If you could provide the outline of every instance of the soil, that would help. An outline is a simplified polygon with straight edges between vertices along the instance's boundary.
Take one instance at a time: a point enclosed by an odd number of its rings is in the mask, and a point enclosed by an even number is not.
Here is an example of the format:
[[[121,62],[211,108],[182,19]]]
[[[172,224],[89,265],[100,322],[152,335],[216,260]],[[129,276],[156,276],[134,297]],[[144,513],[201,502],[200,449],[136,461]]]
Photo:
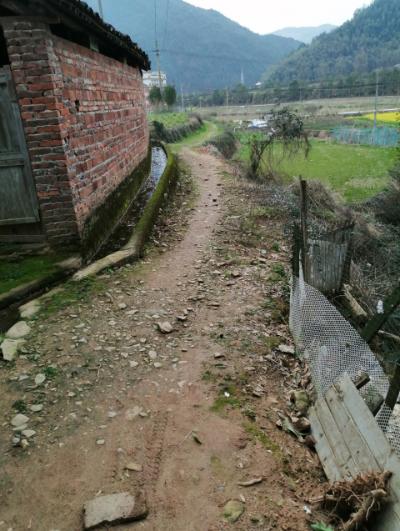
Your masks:
[[[145,491],[149,506],[149,515],[145,521],[115,527],[120,530],[173,531],[268,530],[306,531],[319,515],[308,516],[304,508],[324,479],[316,454],[300,441],[277,427],[278,413],[291,411],[289,392],[309,383],[303,367],[293,355],[279,353],[279,344],[292,345],[287,325],[289,252],[283,236],[284,220],[280,212],[262,215],[254,188],[232,176],[232,169],[209,149],[183,149],[181,156],[192,177],[183,177],[175,199],[176,208],[166,211],[143,262],[100,276],[88,291],[89,295],[55,308],[51,313],[47,307],[32,325],[34,330],[24,354],[12,365],[1,365],[0,400],[2,423],[0,438],[0,529],[19,531],[80,531],[84,503],[99,494]],[[27,448],[13,447],[11,419],[19,410],[29,416],[29,427],[36,431]],[[225,522],[222,509],[229,500],[242,500],[246,510],[235,524]],[[173,333],[161,334],[156,323],[166,321],[173,325]],[[36,386],[33,381],[38,372],[47,376],[44,384]],[[246,488],[237,484],[262,477],[262,482]],[[32,413],[31,404],[44,404],[42,412]],[[129,472],[125,466],[133,462],[143,469]],[[196,193],[189,187],[194,181]]]

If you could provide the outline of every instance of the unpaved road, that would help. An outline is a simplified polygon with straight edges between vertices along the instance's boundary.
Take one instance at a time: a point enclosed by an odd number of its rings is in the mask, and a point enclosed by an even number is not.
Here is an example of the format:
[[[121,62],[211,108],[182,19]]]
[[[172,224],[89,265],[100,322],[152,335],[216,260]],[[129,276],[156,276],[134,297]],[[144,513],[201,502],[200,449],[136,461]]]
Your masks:
[[[320,472],[315,455],[289,435],[276,429],[277,411],[287,408],[287,396],[294,374],[300,383],[301,370],[292,356],[277,358],[276,345],[289,342],[286,322],[275,316],[287,280],[275,276],[288,261],[286,248],[277,249],[282,239],[282,223],[273,220],[244,232],[242,222],[250,207],[251,197],[223,173],[230,169],[218,158],[204,150],[183,150],[181,154],[199,190],[184,231],[173,216],[166,222],[177,227],[175,241],[166,248],[153,249],[143,263],[104,276],[91,296],[37,320],[26,356],[20,357],[14,368],[3,367],[0,400],[4,414],[1,435],[0,530],[75,531],[82,529],[82,504],[100,493],[145,490],[150,511],[147,520],[115,528],[120,530],[177,531],[215,531],[225,529],[276,529],[301,531],[309,528],[303,507],[310,493],[319,486]],[[17,399],[30,417],[30,425],[37,433],[28,449],[12,448],[10,422]],[[223,506],[231,499],[242,500],[247,510],[235,524],[229,524],[222,519]],[[154,324],[166,320],[174,325],[174,333],[163,336]],[[259,245],[247,245],[253,230],[261,231],[264,239]],[[245,489],[237,483],[262,476],[262,484]],[[46,373],[47,381],[37,388],[31,383],[37,373]],[[143,467],[136,473],[125,469],[130,461]],[[31,413],[31,404],[44,404],[43,412]],[[275,310],[264,303],[266,299],[276,301]],[[193,440],[194,431],[202,444]]]

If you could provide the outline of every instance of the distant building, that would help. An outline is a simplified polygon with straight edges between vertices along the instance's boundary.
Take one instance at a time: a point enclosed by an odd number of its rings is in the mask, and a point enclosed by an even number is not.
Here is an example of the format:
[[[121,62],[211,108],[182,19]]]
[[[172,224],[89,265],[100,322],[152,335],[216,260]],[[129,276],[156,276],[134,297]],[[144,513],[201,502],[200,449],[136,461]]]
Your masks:
[[[143,72],[143,83],[145,87],[149,89],[155,86],[159,86],[160,82],[159,81],[159,75],[157,71],[151,71],[147,72]],[[167,84],[167,77],[166,73],[162,72],[160,72],[161,81],[161,85],[163,88],[168,85]]]

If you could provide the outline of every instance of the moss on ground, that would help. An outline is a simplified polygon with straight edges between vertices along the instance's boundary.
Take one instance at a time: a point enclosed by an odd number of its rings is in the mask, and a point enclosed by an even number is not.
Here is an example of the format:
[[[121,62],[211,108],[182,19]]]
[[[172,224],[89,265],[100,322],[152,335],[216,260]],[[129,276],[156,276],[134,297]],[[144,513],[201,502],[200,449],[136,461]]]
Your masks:
[[[96,277],[91,277],[78,282],[74,281],[69,281],[64,284],[62,288],[56,290],[46,299],[46,303],[43,305],[39,315],[44,318],[56,312],[74,304],[87,301],[91,297],[103,289],[103,283]]]
[[[48,255],[30,256],[24,256],[17,260],[4,258],[0,262],[0,294],[3,294],[21,285],[44,278],[59,271],[61,269],[57,264],[66,257],[58,254],[46,254]]]

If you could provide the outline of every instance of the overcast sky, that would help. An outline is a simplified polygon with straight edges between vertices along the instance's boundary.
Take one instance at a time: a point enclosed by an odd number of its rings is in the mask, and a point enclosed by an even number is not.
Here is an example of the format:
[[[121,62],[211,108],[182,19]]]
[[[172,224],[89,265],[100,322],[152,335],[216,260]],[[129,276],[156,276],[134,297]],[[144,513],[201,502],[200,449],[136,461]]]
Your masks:
[[[252,30],[262,34],[269,33],[288,26],[314,26],[327,23],[339,25],[351,18],[356,9],[370,4],[373,0],[184,0],[187,2],[199,7],[215,9],[231,19]]]

